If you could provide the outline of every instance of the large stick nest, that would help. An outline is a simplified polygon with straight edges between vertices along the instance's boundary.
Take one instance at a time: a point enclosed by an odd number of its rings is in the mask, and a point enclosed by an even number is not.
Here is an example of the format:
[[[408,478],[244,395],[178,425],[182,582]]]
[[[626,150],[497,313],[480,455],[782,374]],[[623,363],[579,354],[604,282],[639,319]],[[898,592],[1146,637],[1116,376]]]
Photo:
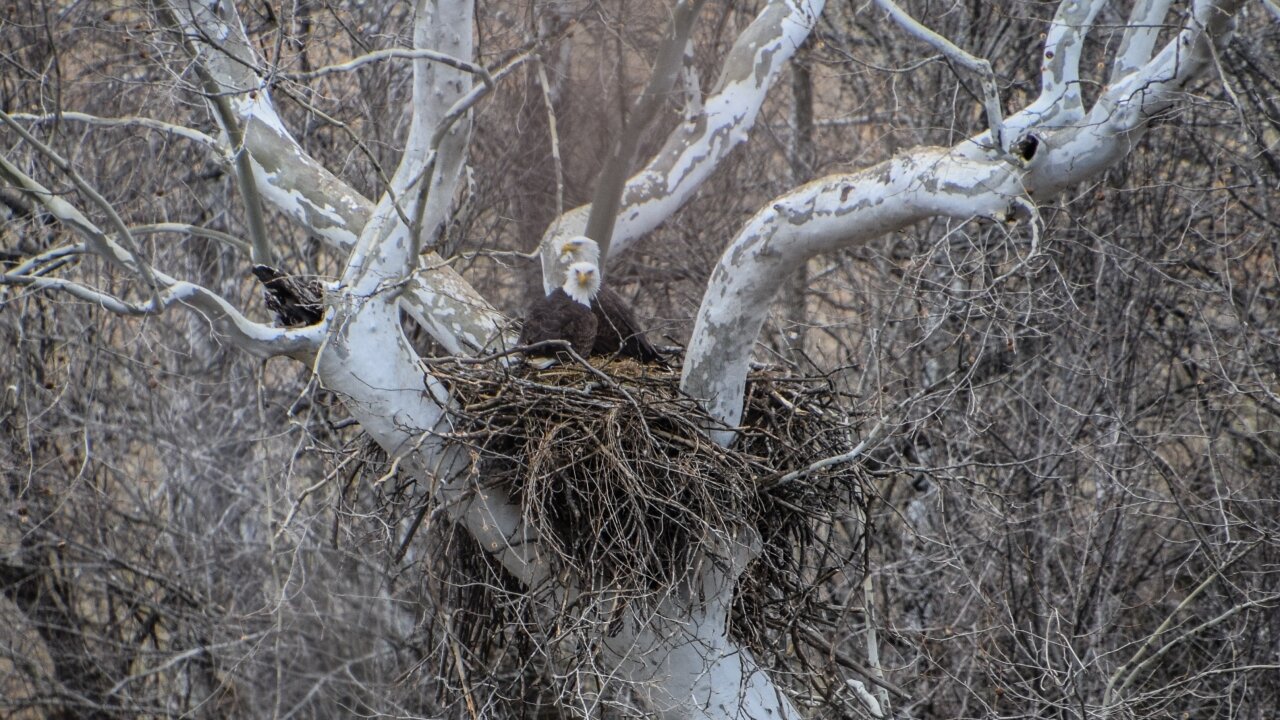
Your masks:
[[[728,450],[709,441],[704,428],[715,425],[678,389],[678,373],[623,360],[590,368],[569,364],[542,371],[508,368],[497,362],[444,361],[432,363],[431,372],[449,386],[454,402],[455,436],[467,437],[481,466],[478,476],[512,494],[561,570],[571,571],[582,590],[620,590],[634,598],[670,587],[681,580],[709,539],[741,535],[742,529],[755,529],[764,549],[740,587],[777,595],[804,578],[804,552],[816,529],[830,522],[831,513],[846,506],[856,490],[854,468],[845,464],[779,483],[787,473],[809,467],[814,461],[847,452],[856,439],[841,398],[827,378],[758,373],[750,376],[744,421],[737,441]]]

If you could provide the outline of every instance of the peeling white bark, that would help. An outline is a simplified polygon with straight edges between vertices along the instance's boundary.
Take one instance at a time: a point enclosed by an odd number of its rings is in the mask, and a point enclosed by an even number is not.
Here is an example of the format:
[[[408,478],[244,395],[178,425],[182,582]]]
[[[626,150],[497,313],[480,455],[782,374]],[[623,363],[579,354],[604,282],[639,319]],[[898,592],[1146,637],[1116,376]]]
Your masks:
[[[1044,139],[1047,152],[1036,157],[1025,179],[1032,197],[1045,198],[1095,175],[1124,157],[1147,129],[1149,120],[1171,106],[1189,81],[1203,73],[1212,63],[1211,44],[1228,35],[1235,14],[1243,4],[1243,0],[1203,0],[1195,3],[1185,27],[1153,57],[1141,67],[1109,85],[1086,115],[1073,126],[1048,133]]]
[[[1041,92],[1037,99],[1006,122],[1006,129],[1015,140],[1031,127],[1047,128],[1064,126],[1078,121],[1084,113],[1080,85],[1079,64],[1085,38],[1097,15],[1107,3],[1107,0],[1067,0],[1060,4],[1047,32],[1042,56],[1041,77]]]
[[[770,0],[736,41],[722,64],[721,74],[697,116],[682,123],[673,131],[658,154],[626,184],[608,252],[610,257],[620,254],[684,206],[733,149],[746,141],[766,96],[778,74],[804,42],[825,6],[825,0]],[[569,211],[553,222],[543,239],[539,251],[548,252],[557,239],[584,234],[590,210],[589,204]]]
[[[1150,59],[1164,19],[1168,12],[1173,0],[1135,0],[1126,30],[1114,60],[1112,74],[1109,82],[1114,83],[1137,70]]]
[[[722,257],[710,280],[689,345],[682,376],[683,390],[702,401],[713,418],[724,425],[711,433],[718,442],[729,443],[741,417],[746,374],[752,348],[770,304],[786,277],[812,255],[862,243],[930,216],[1009,218],[1028,198],[1046,198],[1107,168],[1128,153],[1153,116],[1174,103],[1185,84],[1204,70],[1211,60],[1211,43],[1226,34],[1243,0],[1200,0],[1183,30],[1146,64],[1108,87],[1091,110],[1072,125],[1057,129],[1028,125],[1039,136],[1040,146],[1026,169],[997,158],[969,140],[952,149],[921,148],[857,174],[824,178],[778,198],[749,222]],[[1068,0],[1058,19],[1079,11],[1081,21],[1097,14],[1096,4],[1079,5]],[[1036,110],[1035,116],[1060,120],[1071,115],[1071,93],[1061,93],[1056,101],[1069,107],[1062,113]],[[1057,80],[1068,81],[1075,71],[1066,66],[1052,72]],[[1019,113],[1020,122],[1034,122],[1033,113]],[[1082,26],[1073,31],[1078,39],[1088,28]]]
[[[711,432],[716,441],[727,445],[741,416],[750,353],[774,297],[784,280],[808,259],[817,254],[870,241],[886,233],[933,216],[1004,218],[1023,195],[1019,168],[999,160],[969,157],[945,148],[922,148],[855,174],[821,178],[781,197],[753,217],[726,251],[710,278],[687,351],[682,374],[682,388],[703,403],[711,416],[726,426]]]
[[[254,67],[260,67],[231,4],[197,0],[170,3],[168,7],[186,34],[202,51],[199,60],[230,99],[243,129],[244,149],[252,158],[256,184],[263,198],[286,216],[337,249],[351,249],[374,211],[374,204],[313,160],[290,134],[276,112],[267,91]],[[423,253],[420,270],[408,279],[401,299],[411,316],[452,354],[475,354],[503,337],[504,318],[437,254]],[[202,44],[207,36],[218,43],[217,48]]]

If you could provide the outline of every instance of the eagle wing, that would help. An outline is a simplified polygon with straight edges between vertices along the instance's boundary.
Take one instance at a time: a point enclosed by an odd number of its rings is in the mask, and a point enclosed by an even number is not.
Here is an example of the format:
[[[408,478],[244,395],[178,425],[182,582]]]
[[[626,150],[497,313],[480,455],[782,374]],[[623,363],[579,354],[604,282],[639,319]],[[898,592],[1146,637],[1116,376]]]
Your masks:
[[[608,286],[603,286],[600,290],[592,307],[597,319],[597,329],[592,349],[592,355],[618,355],[635,359],[643,363],[665,363],[661,355],[647,339],[634,314],[622,298]]]

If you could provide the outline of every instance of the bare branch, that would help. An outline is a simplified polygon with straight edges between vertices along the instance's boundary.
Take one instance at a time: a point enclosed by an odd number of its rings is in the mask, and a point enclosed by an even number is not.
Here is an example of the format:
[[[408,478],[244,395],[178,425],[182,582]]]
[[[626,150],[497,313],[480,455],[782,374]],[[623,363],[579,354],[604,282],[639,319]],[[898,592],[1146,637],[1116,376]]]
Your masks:
[[[939,216],[963,219],[985,217],[1003,220],[1020,211],[1016,202],[1024,193],[1018,168],[1000,161],[970,158],[944,148],[923,148],[855,174],[821,178],[775,200],[751,220],[723,254],[704,295],[682,370],[682,390],[703,402],[712,418],[732,428],[740,421],[750,354],[772,301],[784,280],[811,256],[839,248],[856,246],[925,218]],[[723,445],[733,440],[733,430],[711,430],[712,437]]]
[[[1135,71],[1149,61],[1162,27],[1162,23],[1168,12],[1173,0],[1135,0],[1123,38],[1116,53],[1109,83],[1114,84]]]
[[[971,55],[913,18],[903,10],[892,0],[876,0],[877,4],[911,35],[935,48],[952,62],[970,71],[978,76],[982,89],[989,130],[994,136],[996,145],[1002,152],[1008,152],[1010,140],[1007,136],[1002,115],[1001,104],[993,70],[989,61]]]
[[[65,121],[78,122],[101,127],[140,127],[192,141],[214,152],[221,158],[223,149],[216,139],[206,134],[194,129],[149,118],[137,117],[122,117],[118,118],[102,117],[80,112],[65,111],[60,113],[41,114],[15,113],[11,115],[12,119],[40,124]]]
[[[388,282],[410,277],[419,262],[420,238],[444,222],[465,157],[469,126],[456,126],[454,121],[461,113],[450,117],[449,109],[471,89],[471,74],[421,58],[413,61],[413,114],[401,159],[386,194],[380,199],[350,256],[343,280],[356,294],[367,295]],[[417,47],[450,47],[455,55],[469,57],[472,52],[472,3],[448,0],[431,3],[421,0],[415,4],[414,42]],[[412,206],[402,207],[400,202],[407,198],[415,199]]]
[[[242,239],[228,233],[212,229],[184,223],[168,222],[170,223],[158,223],[132,227],[131,232],[136,235],[141,235],[167,233],[182,234],[215,240],[228,245],[242,252],[249,253],[252,249],[250,244]]]
[[[244,129],[244,147],[251,157],[257,185],[264,198],[286,216],[336,248],[351,249],[374,211],[373,204],[310,157],[285,128],[255,70],[254,53],[230,4],[218,5],[230,17],[224,20],[196,4],[170,5],[184,32],[200,42],[219,37],[219,44],[203,50],[195,60],[205,64],[223,94],[234,95],[233,106]],[[474,353],[503,336],[504,320],[457,272],[433,252],[423,255],[425,271],[413,273],[401,298],[411,316],[452,353]]]
[[[158,283],[149,264],[138,252],[129,229],[109,202],[104,198],[75,170],[73,166],[50,147],[32,135],[4,111],[0,109],[0,119],[72,180],[74,185],[95,205],[103,212],[119,235],[118,240],[113,240],[103,232],[86,233],[91,242],[97,245],[96,250],[106,258],[135,273],[145,280],[153,295],[158,291]],[[57,198],[48,190],[0,156],[0,172],[12,185],[34,196],[56,215],[60,211],[73,210],[67,217],[78,216],[77,227],[84,227],[79,221],[89,222],[68,204]]]
[[[0,274],[0,285],[20,285],[42,290],[55,290],[63,292],[119,315],[134,316],[158,315],[176,304],[182,304],[199,313],[222,335],[228,337],[236,347],[261,358],[284,355],[302,358],[315,352],[321,345],[322,325],[296,330],[269,327],[249,320],[223,298],[201,286],[178,280],[157,271],[157,277],[163,288],[151,301],[142,304],[129,302],[79,283],[65,279],[8,273]]]
[[[486,85],[493,87],[495,80],[486,68],[468,61],[428,48],[389,48],[368,53],[345,62],[327,66],[310,71],[282,74],[287,78],[293,80],[304,80],[318,78],[333,74],[349,72],[371,64],[393,59],[426,60],[443,64],[461,71],[478,75]]]
[[[1072,124],[1083,117],[1084,111],[1080,86],[1079,65],[1086,37],[1099,13],[1107,4],[1107,0],[1065,0],[1060,3],[1046,35],[1041,73],[1041,93],[1030,105],[1005,121],[1011,142],[1031,127],[1052,127]]]
[[[557,130],[556,119],[551,89],[546,72],[545,65],[539,57],[536,61],[537,73],[547,113],[549,131],[556,184],[556,211],[557,217],[564,212],[564,190],[563,167],[559,145],[559,134]]]
[[[598,243],[602,258],[609,258],[609,247],[626,179],[630,172],[641,135],[650,124],[666,101],[679,75],[691,33],[705,0],[681,0],[672,11],[672,17],[662,44],[659,49],[648,84],[637,100],[635,107],[596,179],[591,208],[584,234]],[[603,276],[605,263],[601,263],[600,270]]]
[[[1231,29],[1231,21],[1245,0],[1204,0],[1196,3],[1184,28],[1148,63],[1107,88],[1083,120],[1074,126],[1046,134],[1045,143],[1048,147],[1037,152],[1026,181],[1033,197],[1044,198],[1097,173],[1126,156],[1147,126],[1148,121],[1175,101],[1183,87],[1212,62],[1211,45]]]
[[[805,40],[825,6],[825,0],[770,0],[739,36],[721,64],[722,71],[699,116],[678,126],[646,167],[627,181],[609,248],[610,257],[624,252],[634,243],[680,209],[738,145],[746,141],[773,81]],[[589,204],[569,211],[552,223],[541,243],[545,291],[550,292],[557,284],[546,287],[547,269],[556,266],[552,251],[555,240],[584,234],[590,209]]]
[[[287,331],[268,327],[250,321],[221,297],[201,286],[181,281],[147,266],[148,274],[155,284],[150,301],[142,304],[132,303],[73,281],[44,276],[39,264],[78,252],[78,247],[59,249],[42,254],[0,276],[0,284],[23,285],[65,292],[118,314],[134,316],[158,314],[178,302],[198,311],[237,346],[260,357],[279,355],[304,356],[319,347],[321,325],[301,331]],[[131,270],[132,257],[78,210],[20,171],[0,155],[0,175],[41,202],[53,216],[85,236],[96,253]]]
[[[1280,601],[1280,595],[1272,594],[1264,597],[1238,603],[1218,615],[1187,630],[1177,637],[1170,640],[1132,669],[1118,688],[1116,692],[1122,692],[1134,682],[1139,673],[1148,669],[1168,652],[1203,632],[1219,625],[1242,612],[1257,608],[1274,608]],[[1158,635],[1151,638],[1155,639]]]

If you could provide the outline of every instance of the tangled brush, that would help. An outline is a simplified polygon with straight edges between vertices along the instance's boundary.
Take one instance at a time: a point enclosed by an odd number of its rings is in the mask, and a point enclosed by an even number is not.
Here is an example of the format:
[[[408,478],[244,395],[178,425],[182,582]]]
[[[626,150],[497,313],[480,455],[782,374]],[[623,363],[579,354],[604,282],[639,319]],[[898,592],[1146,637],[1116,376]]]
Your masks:
[[[787,475],[853,447],[854,433],[840,397],[827,378],[792,377],[758,373],[749,378],[746,412],[738,440],[727,450],[711,442],[704,430],[713,423],[678,387],[679,373],[622,360],[589,368],[569,364],[538,372],[508,368],[497,362],[433,361],[430,371],[449,387],[454,403],[455,434],[469,437],[483,476],[512,495],[562,571],[570,571],[585,592],[612,590],[633,597],[651,596],[682,581],[706,540],[752,527],[762,540],[762,552],[739,587],[756,589],[753,597],[739,597],[738,608],[746,636],[763,637],[768,614],[761,608],[777,606],[778,593],[798,586],[815,532],[858,493],[854,471],[847,465],[822,469],[791,480]]]

